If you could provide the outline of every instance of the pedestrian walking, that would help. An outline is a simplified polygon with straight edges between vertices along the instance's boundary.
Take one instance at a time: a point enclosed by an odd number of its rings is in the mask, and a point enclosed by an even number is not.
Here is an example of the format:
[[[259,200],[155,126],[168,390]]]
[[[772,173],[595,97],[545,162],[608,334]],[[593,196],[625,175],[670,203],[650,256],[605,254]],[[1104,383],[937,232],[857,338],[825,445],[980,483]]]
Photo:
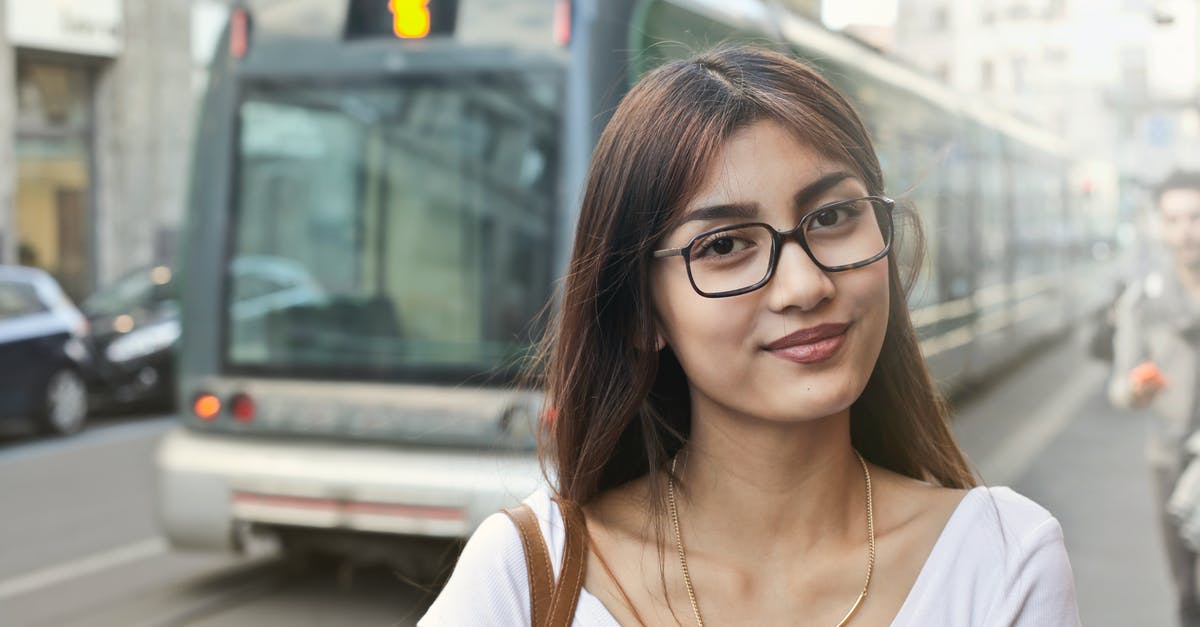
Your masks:
[[[1152,425],[1146,453],[1151,466],[1164,543],[1176,588],[1181,624],[1187,627],[1200,626],[1200,596],[1197,591],[1196,549],[1183,540],[1179,518],[1168,514],[1167,506],[1190,457],[1185,448],[1186,438],[1196,431],[1200,410],[1197,386],[1200,382],[1200,362],[1197,358],[1200,347],[1200,173],[1176,172],[1166,178],[1154,195],[1159,238],[1169,252],[1167,263],[1132,282],[1117,304],[1114,320],[1113,374],[1108,386],[1109,398],[1118,408],[1148,408]]]
[[[420,625],[908,625],[925,627],[1079,625],[1072,575],[1059,524],[1045,509],[1009,489],[978,487],[948,427],[947,411],[926,370],[911,322],[896,247],[920,245],[914,216],[886,196],[881,170],[864,124],[841,94],[809,68],[783,55],[752,48],[731,48],[667,64],[643,77],[618,107],[593,156],[561,304],[540,363],[549,406],[542,449],[552,487],[529,497],[522,506],[488,518],[469,541],[450,580]]]

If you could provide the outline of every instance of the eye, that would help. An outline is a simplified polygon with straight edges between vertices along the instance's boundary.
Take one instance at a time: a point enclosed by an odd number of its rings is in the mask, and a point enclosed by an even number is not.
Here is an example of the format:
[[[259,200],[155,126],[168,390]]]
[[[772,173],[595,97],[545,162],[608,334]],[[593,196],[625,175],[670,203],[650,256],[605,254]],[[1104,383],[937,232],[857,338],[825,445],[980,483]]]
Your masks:
[[[691,255],[692,259],[707,258],[721,258],[731,256],[755,246],[754,238],[743,236],[739,231],[717,233],[696,241],[693,245]]]
[[[810,220],[808,224],[808,229],[813,229],[817,228],[822,229],[844,226],[847,222],[851,222],[862,214],[863,209],[855,203],[850,203],[832,207],[818,211]]]
[[[813,220],[814,223],[820,226],[826,227],[835,225],[839,220],[839,212],[835,209],[823,210],[815,216]]]

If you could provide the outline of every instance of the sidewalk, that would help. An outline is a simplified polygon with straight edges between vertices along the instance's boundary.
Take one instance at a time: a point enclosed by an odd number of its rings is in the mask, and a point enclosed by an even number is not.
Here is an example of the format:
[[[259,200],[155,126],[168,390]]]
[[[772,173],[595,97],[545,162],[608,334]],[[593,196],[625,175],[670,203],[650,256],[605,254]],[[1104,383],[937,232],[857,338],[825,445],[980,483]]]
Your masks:
[[[1103,389],[1106,365],[1086,359],[1078,345],[1063,341],[1027,363],[994,386],[957,406],[954,427],[958,438],[987,484],[1008,485],[1051,510],[1062,524],[1075,575],[1082,622],[1089,627],[1175,626],[1169,579],[1153,505],[1150,475],[1143,452],[1147,422],[1143,416],[1115,411],[1107,404]]]

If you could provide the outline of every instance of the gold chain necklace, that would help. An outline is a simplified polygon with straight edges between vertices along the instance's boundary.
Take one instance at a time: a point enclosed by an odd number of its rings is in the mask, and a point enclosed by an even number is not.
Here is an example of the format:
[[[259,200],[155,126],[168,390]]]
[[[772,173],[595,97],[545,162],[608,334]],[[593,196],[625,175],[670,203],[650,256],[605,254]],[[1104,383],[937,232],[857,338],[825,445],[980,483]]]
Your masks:
[[[854,451],[863,469],[866,489],[866,506],[868,541],[868,563],[864,586],[853,605],[836,627],[844,627],[858,611],[866,597],[871,580],[876,557],[873,506],[871,478],[868,467],[860,452]],[[694,588],[687,565],[684,545],[682,540],[674,491],[674,477],[678,455],[672,460],[670,476],[668,478],[668,501],[671,520],[674,531],[684,581],[698,627],[704,627]]]

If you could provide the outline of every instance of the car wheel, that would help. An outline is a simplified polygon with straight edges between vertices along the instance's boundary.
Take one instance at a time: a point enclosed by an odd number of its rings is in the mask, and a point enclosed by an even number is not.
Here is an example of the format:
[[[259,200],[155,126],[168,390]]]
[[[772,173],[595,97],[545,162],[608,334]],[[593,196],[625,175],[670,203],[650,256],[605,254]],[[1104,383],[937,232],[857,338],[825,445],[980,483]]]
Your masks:
[[[44,431],[59,435],[69,435],[81,430],[86,419],[88,408],[88,394],[86,386],[78,374],[66,368],[57,372],[51,377],[47,385],[43,421]]]

